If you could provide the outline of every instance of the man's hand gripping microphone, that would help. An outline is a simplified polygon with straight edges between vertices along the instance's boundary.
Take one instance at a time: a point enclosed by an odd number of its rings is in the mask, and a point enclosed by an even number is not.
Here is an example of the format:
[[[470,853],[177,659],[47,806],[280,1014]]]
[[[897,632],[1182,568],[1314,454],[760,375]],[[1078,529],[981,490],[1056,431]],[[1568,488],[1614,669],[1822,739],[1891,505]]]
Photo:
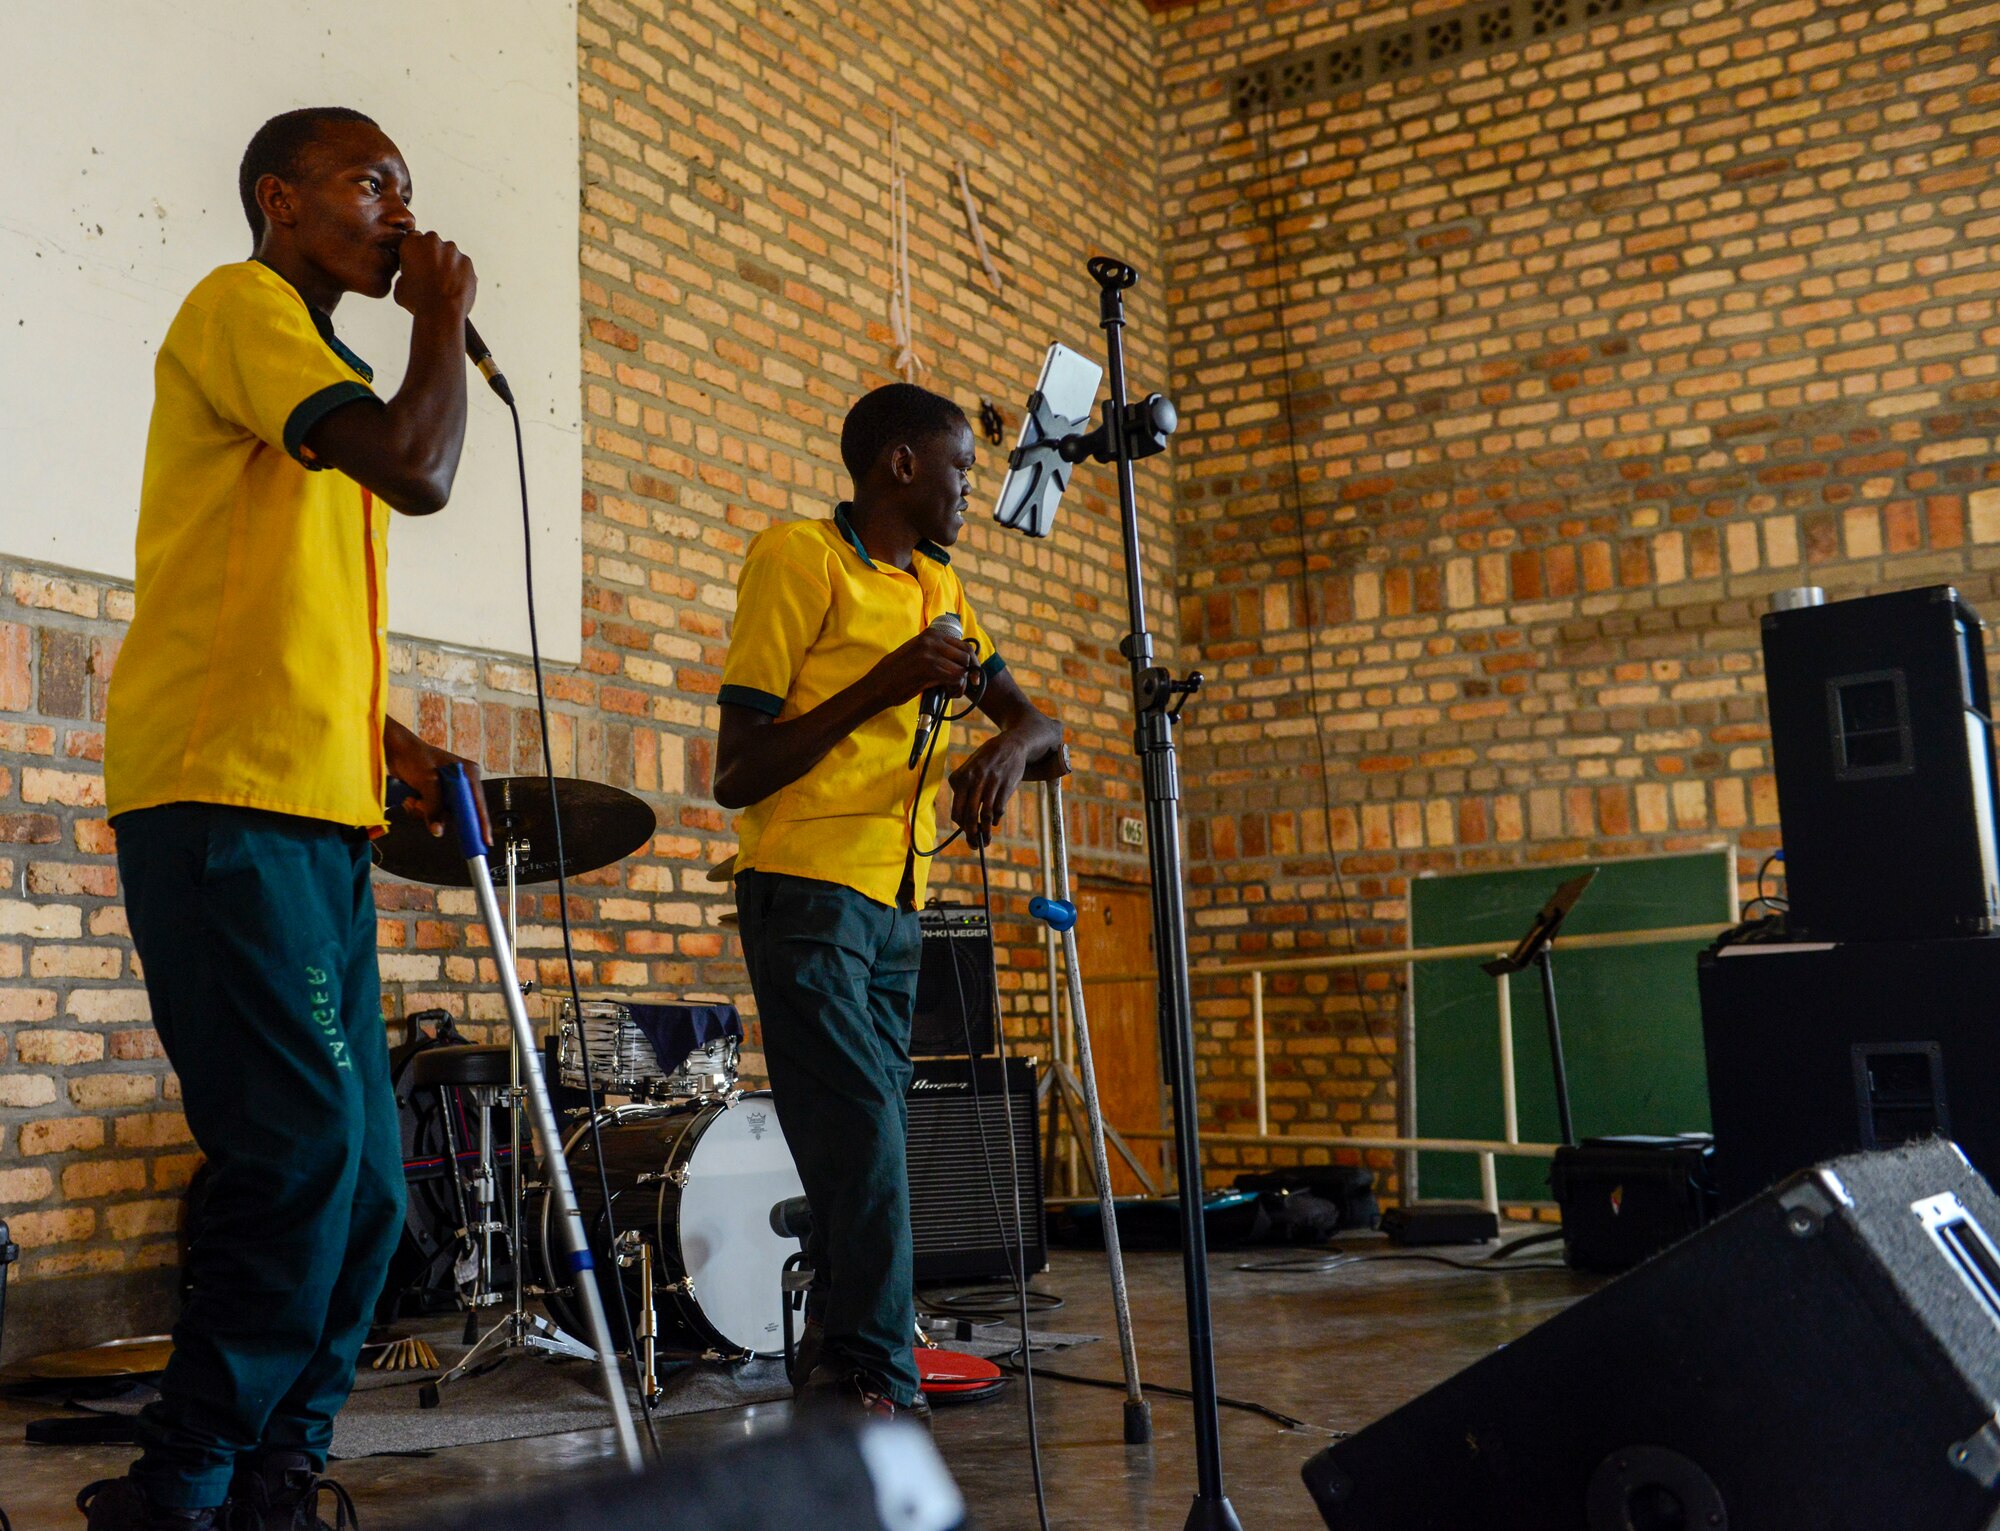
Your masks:
[[[932,736],[945,714],[952,692],[944,687],[933,687],[923,692],[908,764],[909,769],[916,769],[923,757]],[[945,612],[932,621],[930,629],[954,640],[963,640],[963,625],[955,612]]]

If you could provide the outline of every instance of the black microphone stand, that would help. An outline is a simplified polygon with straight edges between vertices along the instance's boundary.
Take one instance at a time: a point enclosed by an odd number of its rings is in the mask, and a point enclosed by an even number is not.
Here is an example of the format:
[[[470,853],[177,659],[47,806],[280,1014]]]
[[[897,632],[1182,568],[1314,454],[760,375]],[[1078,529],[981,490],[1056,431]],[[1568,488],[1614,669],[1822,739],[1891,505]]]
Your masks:
[[[1182,679],[1154,664],[1153,640],[1147,626],[1133,463],[1163,449],[1178,420],[1172,405],[1157,393],[1128,404],[1124,359],[1124,292],[1138,281],[1134,267],[1101,256],[1090,259],[1087,270],[1100,286],[1101,325],[1107,336],[1109,396],[1099,430],[1062,439],[1057,451],[1069,463],[1088,457],[1116,466],[1131,630],[1119,647],[1131,664],[1135,712],[1135,749],[1142,768],[1159,996],[1158,1022],[1173,1106],[1198,1483],[1185,1531],[1242,1531],[1224,1490],[1204,1217],[1204,1194],[1194,1062],[1194,1033],[1186,929],[1179,809],[1180,786],[1173,733],[1183,707],[1204,682],[1198,671]]]

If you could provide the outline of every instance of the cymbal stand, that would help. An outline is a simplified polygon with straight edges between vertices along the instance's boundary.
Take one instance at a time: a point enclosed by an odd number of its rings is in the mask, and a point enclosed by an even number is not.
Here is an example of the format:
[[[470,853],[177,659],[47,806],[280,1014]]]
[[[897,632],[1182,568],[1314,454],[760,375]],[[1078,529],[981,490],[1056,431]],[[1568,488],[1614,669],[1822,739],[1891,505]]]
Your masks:
[[[436,1407],[441,1387],[522,1351],[580,1359],[594,1359],[597,1353],[542,1315],[527,1313],[525,1277],[525,1178],[522,1171],[521,1109],[529,1094],[523,1087],[523,1049],[535,1047],[532,1027],[516,1031],[510,1051],[510,1083],[507,1090],[511,1180],[509,1240],[513,1270],[511,1307],[456,1365],[419,1393],[423,1407]],[[518,946],[518,867],[527,847],[511,830],[509,789],[497,829],[507,891],[507,938],[501,978],[526,1022],[524,996],[534,985],[520,982],[512,961]],[[476,1296],[491,1289],[491,1232],[483,1232],[482,1267]],[[544,1144],[544,1172],[551,1158],[561,1162],[561,1144]],[[488,1231],[491,1227],[492,1187],[488,1185],[483,1210]],[[491,1176],[490,1156],[482,1156],[483,1173]],[[483,1122],[482,1136],[491,1129]]]
[[[637,1265],[642,1298],[636,1324],[638,1345],[635,1358],[641,1390],[649,1407],[658,1404],[664,1393],[658,1371],[658,1324],[655,1291],[652,1247],[639,1229],[628,1229],[618,1235],[615,1259],[621,1269]]]

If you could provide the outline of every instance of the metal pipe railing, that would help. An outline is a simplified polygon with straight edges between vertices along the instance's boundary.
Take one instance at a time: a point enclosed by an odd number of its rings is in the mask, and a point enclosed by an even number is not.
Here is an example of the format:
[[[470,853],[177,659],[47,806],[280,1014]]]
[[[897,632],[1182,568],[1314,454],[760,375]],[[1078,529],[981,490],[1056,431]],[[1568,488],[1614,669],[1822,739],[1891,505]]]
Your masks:
[[[1250,976],[1256,1132],[1252,1134],[1217,1132],[1207,1142],[1297,1148],[1392,1149],[1474,1153],[1479,1157],[1483,1202],[1498,1213],[1497,1157],[1552,1157],[1558,1144],[1520,1143],[1509,974],[1495,978],[1503,1133],[1502,1141],[1363,1134],[1302,1134],[1270,1131],[1264,984],[1267,974],[1346,970],[1374,966],[1465,959],[1489,960],[1512,950],[1512,941],[1343,953],[1269,961],[1202,964],[1193,969],[1192,977]],[[1558,937],[1551,948],[1567,952],[1710,940],[1730,927],[1715,923]],[[1126,1135],[1136,1139],[1163,1138],[1167,1135],[1135,1131]]]

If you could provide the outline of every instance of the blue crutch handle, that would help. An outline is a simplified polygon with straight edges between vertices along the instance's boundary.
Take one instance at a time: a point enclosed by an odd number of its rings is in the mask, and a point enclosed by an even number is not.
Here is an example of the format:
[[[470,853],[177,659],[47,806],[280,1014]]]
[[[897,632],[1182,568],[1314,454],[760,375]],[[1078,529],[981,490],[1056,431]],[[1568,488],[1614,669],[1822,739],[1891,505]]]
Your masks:
[[[489,849],[483,838],[469,780],[462,764],[454,762],[439,766],[438,777],[447,814],[450,819],[462,853],[468,861],[486,856]]]
[[[1054,900],[1038,896],[1030,900],[1029,909],[1031,916],[1039,920],[1058,933],[1067,933],[1075,927],[1078,919],[1078,913],[1074,904],[1066,900]]]

